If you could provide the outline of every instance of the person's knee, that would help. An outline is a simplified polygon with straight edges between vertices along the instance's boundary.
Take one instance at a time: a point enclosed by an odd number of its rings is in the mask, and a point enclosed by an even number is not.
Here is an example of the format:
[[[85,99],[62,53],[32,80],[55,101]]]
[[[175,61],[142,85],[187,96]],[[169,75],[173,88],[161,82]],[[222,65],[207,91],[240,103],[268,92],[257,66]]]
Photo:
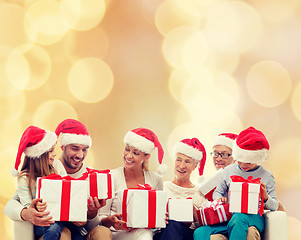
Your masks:
[[[240,213],[236,213],[234,214],[233,214],[231,219],[228,224],[228,227],[235,226],[249,225],[248,224],[248,218],[246,214]]]
[[[227,240],[229,239],[225,236],[221,234],[214,234],[210,236],[210,240]]]
[[[69,229],[65,227],[64,227],[61,233],[61,235],[60,240],[71,240],[71,233]]]
[[[251,225],[248,229],[247,240],[260,240],[261,238],[260,234],[256,227],[252,226]]]
[[[88,235],[87,240],[111,240],[112,238],[112,234],[110,229],[106,227],[102,226],[97,226],[90,231]]]

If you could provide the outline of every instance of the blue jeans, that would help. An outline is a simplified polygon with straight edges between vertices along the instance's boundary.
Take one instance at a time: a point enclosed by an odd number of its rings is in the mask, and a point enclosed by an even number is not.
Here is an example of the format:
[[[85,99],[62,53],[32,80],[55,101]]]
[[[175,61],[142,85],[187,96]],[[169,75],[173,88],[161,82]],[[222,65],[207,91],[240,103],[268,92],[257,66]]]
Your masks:
[[[166,228],[163,228],[160,232],[155,235],[153,239],[156,240],[193,240],[193,229],[191,229],[186,225],[180,222],[179,222],[172,220],[167,221],[169,222],[166,226]]]
[[[227,223],[228,222],[213,225],[209,226],[202,226],[195,230],[194,235],[194,240],[210,240],[210,235],[217,234],[222,234],[226,236],[228,235],[230,240],[243,240],[247,238],[248,228],[252,226],[256,227],[259,232],[262,233],[265,226],[264,217],[256,214],[233,213],[231,220]]]
[[[64,226],[63,226],[62,222],[56,222],[47,227],[35,226],[34,225],[34,230],[35,238],[38,239],[42,236],[43,236],[43,240],[58,240],[60,239],[62,230]]]

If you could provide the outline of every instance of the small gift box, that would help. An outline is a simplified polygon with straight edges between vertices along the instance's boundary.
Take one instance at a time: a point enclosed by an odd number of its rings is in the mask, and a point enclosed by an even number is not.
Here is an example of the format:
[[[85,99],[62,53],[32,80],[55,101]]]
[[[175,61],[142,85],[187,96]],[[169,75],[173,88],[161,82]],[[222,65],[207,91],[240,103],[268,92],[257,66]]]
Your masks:
[[[127,222],[127,227],[138,228],[157,228],[155,227],[166,228],[165,218],[167,199],[167,193],[163,191],[159,191],[151,188],[148,184],[143,185],[138,185],[138,188],[132,188],[123,190],[118,192],[117,196],[119,203],[117,207],[117,211],[122,214],[122,220]]]
[[[111,176],[110,170],[99,170],[91,169],[87,168],[88,177],[87,178],[89,188],[88,191],[88,197],[96,197],[99,199],[110,199],[113,197],[114,191],[114,187],[112,175]]]
[[[168,211],[169,219],[171,220],[175,220],[179,222],[193,222],[193,202],[191,198],[187,198],[189,199],[169,199],[168,202]]]
[[[215,189],[218,184],[219,184],[221,177],[223,169],[221,167],[216,173],[209,177],[204,180],[205,181],[201,183],[199,188],[200,190],[205,196],[209,201],[213,201],[213,200],[212,196]]]
[[[37,187],[36,198],[42,198],[43,202],[47,202],[47,208],[46,210],[50,212],[50,216],[52,216],[54,221],[87,221],[87,190],[88,186],[86,181],[81,178],[80,179],[76,179],[69,176],[63,177],[59,175],[55,174],[51,174],[51,175],[37,179]]]
[[[229,204],[227,203],[224,204],[218,201],[213,201],[209,202],[205,202],[201,208],[197,210],[197,214],[200,226],[205,225],[211,225],[228,221],[231,219],[232,215],[229,211]]]
[[[261,204],[261,208],[259,210],[259,205],[260,197],[262,197],[262,192],[260,184],[260,178],[255,179],[251,176],[246,179],[235,175],[236,176],[231,176],[232,182],[230,183],[229,194],[230,212],[236,212],[250,214],[256,214],[259,212],[261,216],[263,212],[263,204]]]

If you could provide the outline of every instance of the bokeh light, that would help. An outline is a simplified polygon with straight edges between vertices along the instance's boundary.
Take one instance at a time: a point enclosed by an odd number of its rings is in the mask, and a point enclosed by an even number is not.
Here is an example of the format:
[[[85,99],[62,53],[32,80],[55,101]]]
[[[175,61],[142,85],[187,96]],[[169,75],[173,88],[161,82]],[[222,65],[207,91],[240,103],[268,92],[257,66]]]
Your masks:
[[[24,23],[26,32],[32,41],[42,45],[50,45],[55,43],[61,40],[64,36],[68,30],[68,28],[63,22],[60,15],[60,6],[58,2],[54,0],[39,0],[41,1],[36,1],[31,4],[27,10],[25,19]]]
[[[219,4],[213,5],[211,9],[209,9],[205,29],[205,33],[208,38],[208,40],[212,46],[222,52],[229,53],[236,53],[238,52],[243,53],[251,49],[257,42],[261,34],[262,30],[262,24],[260,18],[258,14],[251,6],[246,3],[237,1],[225,1]]]
[[[86,58],[80,60],[73,65],[69,73],[68,78],[68,85],[70,90],[75,97],[82,101],[91,103],[100,101],[108,95],[112,89],[114,80],[113,78],[113,74],[109,66],[104,62],[99,59],[93,58]]]
[[[292,86],[291,79],[287,70],[283,66],[276,62],[270,61],[263,61],[254,65],[250,70],[246,80],[248,93],[254,101],[263,106],[268,107],[274,107],[284,102],[288,97],[291,91]]]
[[[299,81],[295,87],[293,91],[293,93],[291,99],[291,103],[292,111],[295,117],[300,121],[301,121],[301,81]]]
[[[171,74],[169,80],[169,89],[171,93],[176,100],[180,102],[182,101],[182,92],[183,88],[185,85],[186,81],[188,81],[191,76],[187,71],[180,69],[174,69]]]
[[[47,80],[50,74],[51,70],[51,60],[48,54],[44,49],[39,46],[35,45],[33,46],[23,45],[13,50],[9,56],[7,60],[6,70],[8,79],[15,87],[24,90],[32,90],[38,88],[44,84]]]
[[[61,3],[60,10],[61,16],[65,23],[67,25],[71,28],[80,31],[85,31],[94,28],[98,24],[99,24],[103,17],[105,13],[105,2],[102,0],[62,0]]]
[[[78,118],[77,113],[73,107],[67,102],[61,100],[57,100],[53,99],[55,100],[51,100],[43,102],[39,105],[34,114],[33,119],[33,124],[42,128],[51,130],[51,132],[55,130],[57,125],[63,120],[68,118],[72,118],[76,119]]]

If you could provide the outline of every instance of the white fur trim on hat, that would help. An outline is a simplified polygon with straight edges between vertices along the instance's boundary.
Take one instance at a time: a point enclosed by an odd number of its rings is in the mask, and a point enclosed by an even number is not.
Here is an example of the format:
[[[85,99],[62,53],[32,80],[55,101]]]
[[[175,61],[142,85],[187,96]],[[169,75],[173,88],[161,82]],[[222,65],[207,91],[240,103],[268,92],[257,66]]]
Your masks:
[[[220,135],[216,137],[213,143],[213,147],[217,146],[218,145],[223,145],[229,147],[231,149],[233,148],[233,144],[235,140],[233,140],[229,138],[222,135]]]
[[[196,160],[196,164],[197,163],[203,158],[203,153],[197,149],[194,148],[182,142],[177,142],[174,147],[173,150],[174,155],[178,154],[176,153],[181,153]]]
[[[92,144],[92,140],[90,136],[89,135],[77,134],[66,133],[62,133],[60,141],[61,146],[65,146],[71,144],[77,144],[88,145],[90,148]]]
[[[124,140],[124,142],[129,145],[134,147],[145,153],[147,153],[149,154],[154,150],[155,146],[153,142],[131,131],[130,131],[125,135]]]
[[[264,148],[259,150],[246,150],[239,147],[236,143],[236,141],[234,141],[233,146],[232,155],[233,159],[240,162],[249,163],[256,163],[260,161],[264,161],[268,159],[268,150]]]
[[[57,142],[57,138],[56,134],[50,131],[46,130],[45,129],[46,133],[42,140],[36,144],[32,146],[25,148],[24,153],[27,156],[32,158],[39,157],[44,153],[50,150],[53,145]]]

